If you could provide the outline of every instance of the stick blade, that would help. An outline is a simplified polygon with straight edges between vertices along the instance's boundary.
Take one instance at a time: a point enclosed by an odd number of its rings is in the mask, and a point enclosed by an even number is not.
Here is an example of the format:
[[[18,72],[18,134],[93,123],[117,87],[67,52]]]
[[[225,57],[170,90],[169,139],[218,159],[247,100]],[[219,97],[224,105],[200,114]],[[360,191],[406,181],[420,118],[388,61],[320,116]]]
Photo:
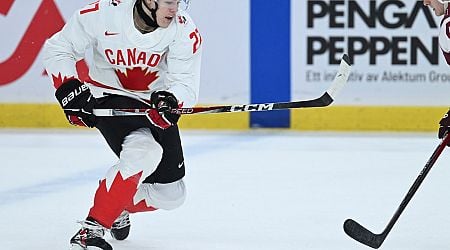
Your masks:
[[[378,249],[382,244],[385,238],[385,235],[381,234],[375,234],[371,232],[365,228],[357,222],[351,219],[347,219],[344,223],[344,230],[346,234],[355,240],[363,244],[373,248]]]
[[[351,69],[351,65],[350,60],[347,54],[344,54],[341,60],[338,72],[335,77],[332,84],[328,90],[326,91],[333,101],[336,97],[342,89],[347,82],[350,75]]]
[[[322,107],[326,107],[332,104],[336,98],[339,93],[347,83],[350,73],[351,69],[351,65],[350,60],[347,54],[344,54],[341,60],[339,68],[337,73],[332,83],[325,93],[320,97],[315,99],[290,103],[287,103],[289,108],[301,108]],[[279,107],[286,105],[286,104],[280,104]]]

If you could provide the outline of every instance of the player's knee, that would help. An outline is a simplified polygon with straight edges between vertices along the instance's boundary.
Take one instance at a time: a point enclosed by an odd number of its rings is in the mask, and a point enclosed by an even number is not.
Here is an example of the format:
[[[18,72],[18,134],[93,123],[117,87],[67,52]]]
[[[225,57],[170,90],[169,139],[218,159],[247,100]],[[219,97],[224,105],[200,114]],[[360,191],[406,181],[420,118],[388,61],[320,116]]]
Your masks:
[[[142,171],[142,177],[149,176],[156,169],[162,157],[163,151],[162,147],[156,142],[149,128],[141,128],[129,134],[125,139],[122,146],[122,150],[120,154],[119,167],[122,172],[128,172],[131,174]]]
[[[166,184],[154,183],[156,184],[143,183],[140,187],[135,197],[135,203],[141,201],[139,200],[145,199],[148,204],[155,208],[167,210],[171,210],[180,207],[184,203],[186,196],[186,190],[185,185],[182,179],[175,182],[170,183]]]

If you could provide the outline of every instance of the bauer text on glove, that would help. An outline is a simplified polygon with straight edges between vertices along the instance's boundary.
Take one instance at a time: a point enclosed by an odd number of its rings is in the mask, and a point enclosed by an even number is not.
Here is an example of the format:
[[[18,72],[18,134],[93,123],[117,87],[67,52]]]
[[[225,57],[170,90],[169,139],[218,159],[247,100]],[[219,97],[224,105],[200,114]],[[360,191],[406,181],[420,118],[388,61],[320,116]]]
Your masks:
[[[96,118],[92,111],[96,103],[95,99],[92,95],[87,85],[83,84],[78,79],[74,79],[68,81],[64,83],[56,90],[55,95],[61,106],[64,110],[66,117],[70,123],[77,126],[94,127],[96,124]]]

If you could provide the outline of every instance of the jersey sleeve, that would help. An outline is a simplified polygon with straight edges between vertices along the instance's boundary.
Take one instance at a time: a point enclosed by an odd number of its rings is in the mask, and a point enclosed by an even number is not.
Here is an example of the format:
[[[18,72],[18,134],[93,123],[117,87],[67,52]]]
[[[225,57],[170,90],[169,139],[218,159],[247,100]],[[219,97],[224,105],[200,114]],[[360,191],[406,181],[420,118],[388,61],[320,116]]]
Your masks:
[[[447,9],[444,17],[441,23],[441,26],[439,36],[439,43],[440,47],[448,65],[450,65],[450,33],[448,33],[448,32],[450,25],[450,14],[448,9]]]
[[[180,30],[178,37],[169,47],[169,50],[167,56],[167,84],[169,88],[168,91],[174,94],[183,107],[192,107],[197,104],[199,91],[202,47],[202,39],[200,33],[190,18],[183,16],[178,16],[177,22],[179,22]]]
[[[91,46],[94,40],[93,37],[92,32],[88,29],[90,20],[91,22],[95,13],[86,13],[81,10],[75,13],[64,26],[62,30],[58,32],[45,42],[43,49],[43,62],[49,76],[53,81],[55,88],[57,88],[68,79],[79,78],[76,70],[76,62],[84,58],[86,50]]]

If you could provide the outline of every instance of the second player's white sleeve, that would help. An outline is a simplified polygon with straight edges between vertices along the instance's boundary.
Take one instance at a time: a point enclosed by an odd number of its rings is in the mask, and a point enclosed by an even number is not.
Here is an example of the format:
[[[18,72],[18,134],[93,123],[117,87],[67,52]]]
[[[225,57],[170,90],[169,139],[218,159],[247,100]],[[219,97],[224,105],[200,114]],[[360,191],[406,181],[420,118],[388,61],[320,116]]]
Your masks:
[[[439,36],[439,44],[445,58],[448,65],[450,65],[450,32],[449,27],[450,29],[450,17],[446,12],[446,14],[441,24],[441,26]]]

